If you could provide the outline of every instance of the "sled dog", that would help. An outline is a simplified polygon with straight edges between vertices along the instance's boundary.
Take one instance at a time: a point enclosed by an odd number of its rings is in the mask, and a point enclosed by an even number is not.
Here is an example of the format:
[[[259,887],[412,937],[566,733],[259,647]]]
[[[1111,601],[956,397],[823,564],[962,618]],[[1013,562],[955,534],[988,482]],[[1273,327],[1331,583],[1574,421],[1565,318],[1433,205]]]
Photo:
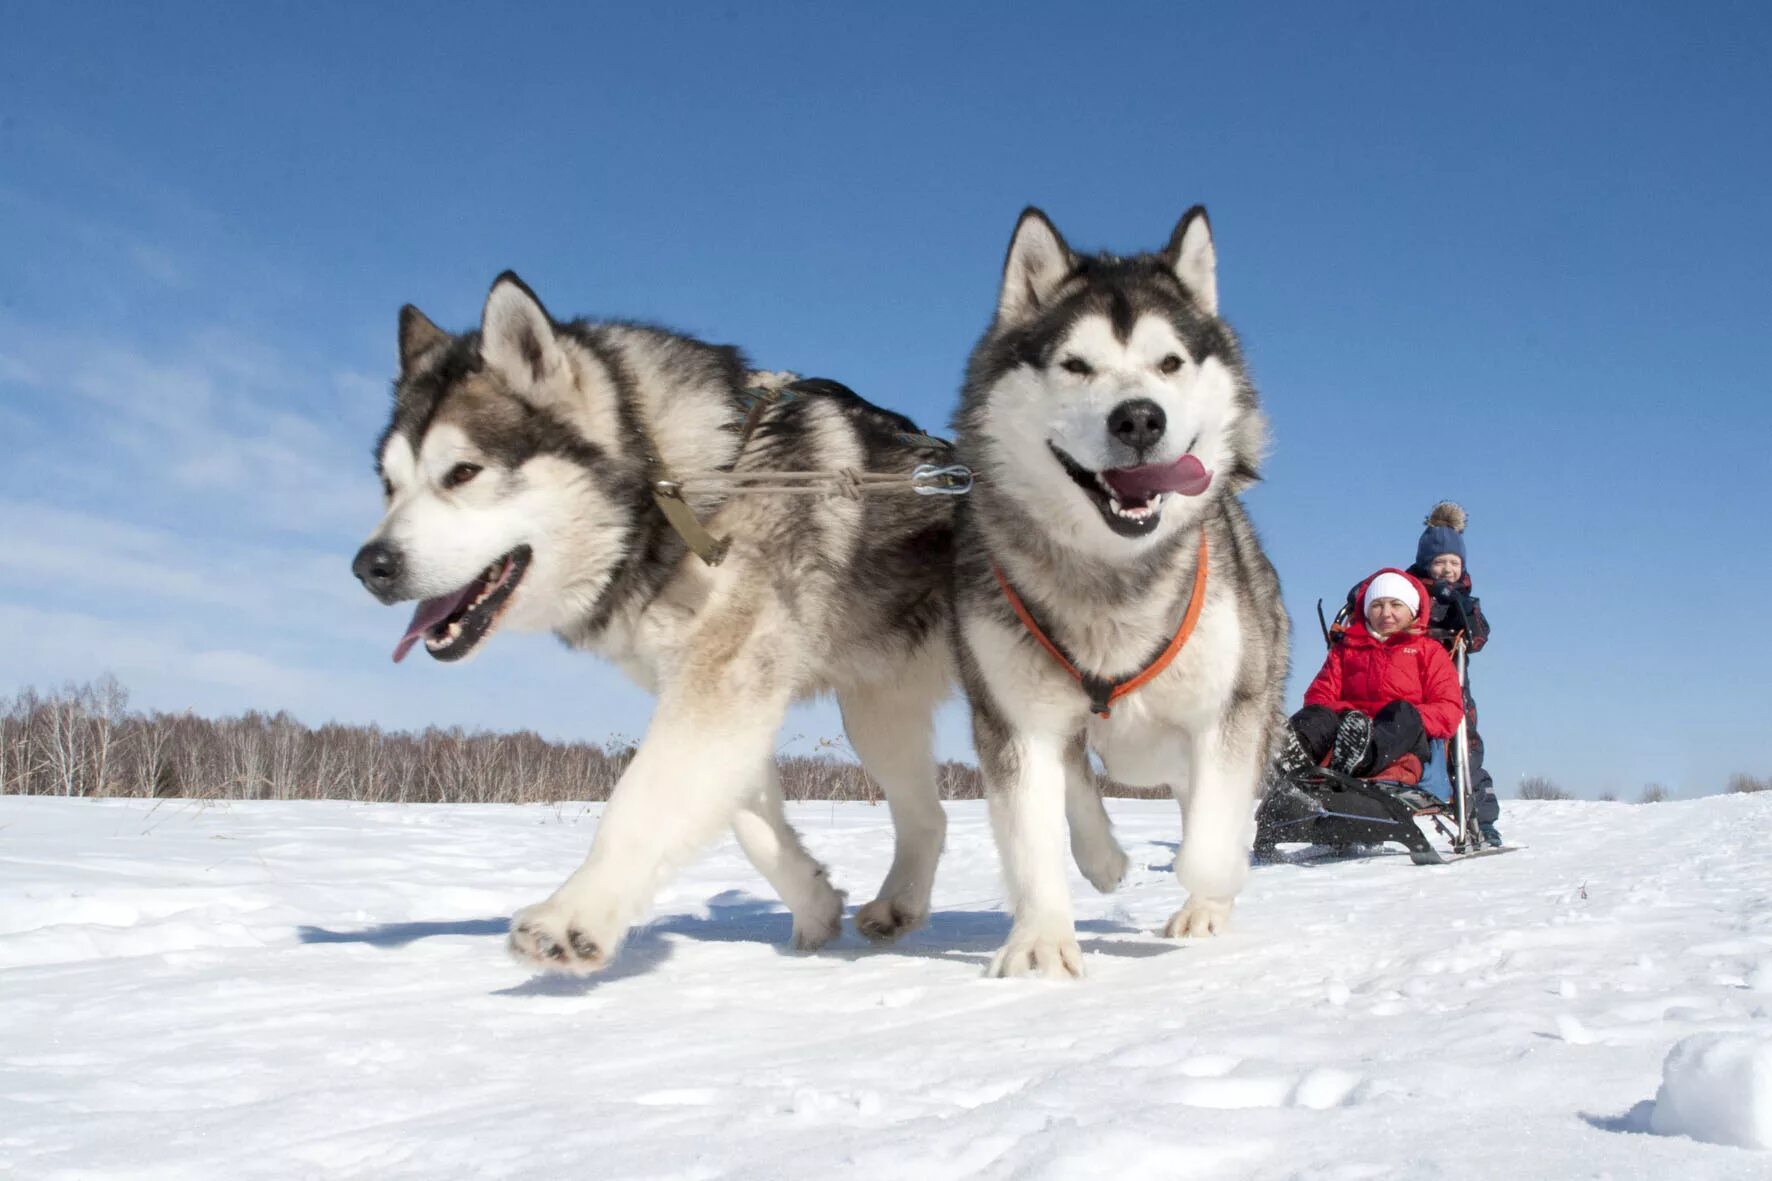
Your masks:
[[[709,532],[730,544],[718,565],[692,554],[654,496],[655,481],[685,472],[902,471],[952,460],[946,446],[836,384],[750,372],[738,350],[627,322],[555,321],[528,287],[508,272],[491,286],[478,331],[449,334],[410,305],[400,311],[393,416],[377,450],[386,514],[353,561],[353,572],[382,603],[418,603],[393,658],[420,645],[436,661],[461,660],[501,627],[553,631],[570,645],[607,657],[658,698],[655,713],[634,758],[614,788],[585,861],[550,897],[515,914],[507,943],[518,960],[545,969],[588,973],[610,964],[664,879],[727,826],[792,912],[794,945],[814,949],[838,933],[844,899],[786,821],[772,753],[788,704],[825,691],[836,695],[853,749],[885,793],[896,828],[895,858],[877,897],[855,913],[856,928],[876,941],[894,938],[924,921],[946,824],[935,781],[931,713],[951,681],[949,600],[953,501],[944,496],[686,496]]]
[[[1205,210],[1195,207],[1182,218],[1163,250],[1129,256],[1076,254],[1039,209],[1024,211],[1008,251],[993,321],[972,354],[956,423],[959,447],[980,480],[957,514],[955,598],[958,668],[972,707],[974,737],[1014,916],[1011,934],[991,964],[993,974],[1081,975],[1065,862],[1067,820],[1072,855],[1096,889],[1115,889],[1128,866],[1094,788],[1091,750],[1112,778],[1135,785],[1170,785],[1182,805],[1183,835],[1175,871],[1189,896],[1164,929],[1168,937],[1212,935],[1223,928],[1247,873],[1254,801],[1277,725],[1288,661],[1288,624],[1276,576],[1237,495],[1255,481],[1266,428],[1234,334],[1218,314],[1215,249]]]

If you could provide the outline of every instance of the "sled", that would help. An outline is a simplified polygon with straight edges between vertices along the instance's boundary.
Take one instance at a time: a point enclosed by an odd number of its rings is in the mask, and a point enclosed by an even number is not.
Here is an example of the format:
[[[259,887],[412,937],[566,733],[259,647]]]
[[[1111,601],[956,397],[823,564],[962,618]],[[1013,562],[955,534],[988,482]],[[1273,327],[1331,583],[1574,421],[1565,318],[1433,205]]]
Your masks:
[[[1457,752],[1449,799],[1442,800],[1420,785],[1354,777],[1322,766],[1273,780],[1257,815],[1256,860],[1277,860],[1277,844],[1302,842],[1335,850],[1400,843],[1416,865],[1442,864],[1514,850],[1517,846],[1487,846],[1476,816],[1469,777],[1469,712],[1446,747],[1445,758]],[[1467,675],[1464,634],[1454,637],[1453,654],[1462,695]],[[1345,607],[1332,627],[1323,621],[1321,602],[1317,609],[1326,643],[1333,645],[1335,633],[1342,628]],[[1449,846],[1445,852],[1430,841],[1420,822],[1425,820]],[[1332,853],[1307,860],[1324,860],[1336,856]]]
[[[1406,853],[1415,865],[1443,864],[1517,851],[1522,845],[1486,845],[1472,813],[1467,810],[1463,829],[1459,827],[1454,802],[1441,801],[1417,786],[1387,781],[1359,779],[1325,768],[1319,768],[1276,782],[1263,803],[1255,855],[1257,863],[1299,865],[1335,861],[1363,860]],[[1282,854],[1277,846],[1303,842],[1307,847],[1298,853]],[[1423,820],[1446,845],[1442,849],[1423,827]]]

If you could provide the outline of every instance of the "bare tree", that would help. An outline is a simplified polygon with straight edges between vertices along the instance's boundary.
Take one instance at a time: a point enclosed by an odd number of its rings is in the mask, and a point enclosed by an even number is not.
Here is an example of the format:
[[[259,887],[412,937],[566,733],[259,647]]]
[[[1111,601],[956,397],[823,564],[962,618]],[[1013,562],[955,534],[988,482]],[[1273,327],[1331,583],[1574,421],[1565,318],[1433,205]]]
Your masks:
[[[1744,773],[1736,773],[1729,778],[1726,791],[1732,794],[1753,794],[1772,790],[1772,776],[1757,777]]]
[[[1669,789],[1660,783],[1651,783],[1644,787],[1638,799],[1639,804],[1653,804],[1663,802],[1670,798]]]
[[[23,792],[29,780],[29,749],[25,722],[31,711],[23,697],[15,700],[0,699],[0,793]]]
[[[90,687],[69,684],[46,699],[39,721],[45,760],[50,770],[53,793],[71,797],[86,794],[88,783],[86,771],[86,733],[92,694]]]
[[[1546,776],[1528,776],[1521,779],[1517,794],[1517,798],[1525,800],[1569,800],[1574,798],[1571,794],[1557,785]]]
[[[1609,790],[1601,792],[1597,799],[1602,802],[1618,802],[1619,797],[1615,791]]]
[[[129,735],[123,728],[127,720],[128,692],[112,674],[106,673],[86,692],[90,767],[86,790],[88,794],[105,795],[111,786],[119,745]]]

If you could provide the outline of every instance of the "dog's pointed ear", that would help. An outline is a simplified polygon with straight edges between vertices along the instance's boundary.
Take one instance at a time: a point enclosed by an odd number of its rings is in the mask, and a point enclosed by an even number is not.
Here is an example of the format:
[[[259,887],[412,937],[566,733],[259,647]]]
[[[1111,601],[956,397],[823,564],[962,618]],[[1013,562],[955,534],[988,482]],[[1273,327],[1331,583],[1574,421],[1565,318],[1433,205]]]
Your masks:
[[[1030,206],[1022,212],[1011,242],[1004,267],[997,314],[999,324],[1010,324],[1030,318],[1045,308],[1074,266],[1074,256],[1060,234],[1041,210]]]
[[[488,366],[504,376],[513,389],[521,391],[534,387],[560,371],[566,361],[556,337],[553,321],[536,296],[515,273],[507,271],[499,276],[491,288],[483,312],[482,323],[481,356]]]
[[[402,372],[410,371],[418,359],[431,350],[448,341],[450,335],[440,328],[415,306],[407,304],[400,309],[398,324],[398,343],[399,359]]]
[[[1216,277],[1216,254],[1205,206],[1196,205],[1183,215],[1162,255],[1181,283],[1207,313],[1216,316],[1218,312],[1218,297]]]

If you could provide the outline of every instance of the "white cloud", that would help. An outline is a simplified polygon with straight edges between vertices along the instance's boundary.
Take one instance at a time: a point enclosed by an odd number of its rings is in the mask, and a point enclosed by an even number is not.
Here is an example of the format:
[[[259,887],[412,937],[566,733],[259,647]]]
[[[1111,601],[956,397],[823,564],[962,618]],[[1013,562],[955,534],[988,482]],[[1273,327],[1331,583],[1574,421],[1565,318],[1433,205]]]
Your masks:
[[[209,627],[275,628],[305,636],[375,643],[392,630],[384,611],[366,596],[348,574],[349,551],[264,546],[135,524],[39,502],[0,499],[0,571],[9,574],[10,597],[23,588],[41,587],[58,598],[114,599],[130,618],[141,617],[154,599],[178,609],[202,609]]]
[[[360,647],[355,657],[315,649],[283,657],[211,638],[199,618],[137,625],[78,611],[0,603],[0,632],[10,636],[6,664],[0,675],[0,697],[31,686],[45,689],[113,673],[131,693],[132,708],[222,716],[250,710],[286,710],[312,725],[334,720],[402,729],[457,725],[470,729],[533,730],[551,738],[605,741],[612,736],[636,737],[645,731],[652,701],[603,661],[567,651],[542,637],[500,636],[466,666],[418,660],[395,666],[388,659],[389,644]]]
[[[160,288],[187,289],[192,282],[190,265],[172,251],[142,238],[138,233],[118,225],[84,217],[70,211],[65,205],[33,197],[17,189],[0,187],[0,207],[5,207],[15,224],[29,224],[35,233],[49,236],[65,248],[94,256],[84,261],[112,266],[121,261]]]
[[[183,264],[170,253],[146,243],[137,241],[128,243],[125,249],[126,256],[143,274],[165,286],[177,289],[187,288],[190,284],[190,278]]]
[[[143,681],[156,684],[184,682],[241,692],[257,700],[298,699],[323,700],[336,684],[331,677],[309,670],[282,665],[261,655],[232,648],[196,645],[169,628],[141,626],[79,613],[0,603],[0,631],[9,636],[9,661],[18,672],[17,683],[48,685],[91,678],[111,670],[127,685]]]
[[[44,420],[83,412],[103,438],[61,432],[66,452],[55,461],[72,468],[104,461],[119,506],[127,505],[139,488],[204,497],[191,507],[206,515],[228,516],[236,522],[307,533],[367,533],[377,514],[379,500],[367,455],[367,438],[346,438],[336,422],[288,408],[332,401],[316,398],[314,367],[233,334],[216,330],[199,333],[169,355],[157,355],[103,338],[0,321],[0,382],[27,388]]]

